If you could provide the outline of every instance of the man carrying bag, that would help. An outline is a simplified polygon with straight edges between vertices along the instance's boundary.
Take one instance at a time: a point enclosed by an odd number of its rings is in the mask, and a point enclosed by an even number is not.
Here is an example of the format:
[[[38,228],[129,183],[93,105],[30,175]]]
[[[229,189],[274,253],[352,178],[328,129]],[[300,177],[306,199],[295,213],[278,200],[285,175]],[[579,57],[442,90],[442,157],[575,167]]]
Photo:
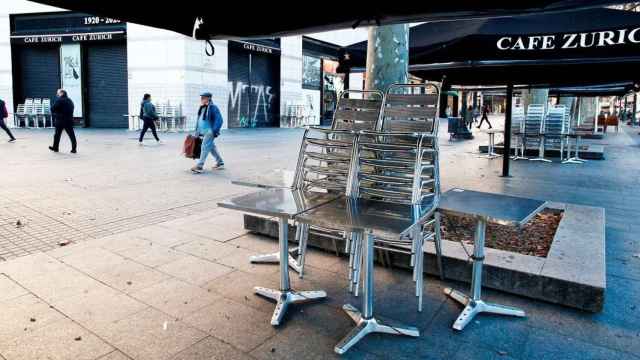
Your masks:
[[[208,154],[211,153],[216,161],[216,163],[213,167],[214,170],[220,170],[224,169],[224,162],[215,145],[215,138],[219,137],[223,121],[221,114],[217,106],[211,102],[212,93],[204,91],[201,95],[201,105],[198,112],[198,117],[196,131],[196,136],[203,136],[200,155],[196,164],[190,170],[196,174],[202,173]]]

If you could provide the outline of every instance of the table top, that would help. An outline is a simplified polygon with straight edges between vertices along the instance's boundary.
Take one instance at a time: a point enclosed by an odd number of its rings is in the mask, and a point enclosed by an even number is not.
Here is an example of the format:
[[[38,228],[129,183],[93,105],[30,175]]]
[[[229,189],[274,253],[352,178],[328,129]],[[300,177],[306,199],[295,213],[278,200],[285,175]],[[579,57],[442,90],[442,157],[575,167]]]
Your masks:
[[[283,170],[279,169],[249,176],[235,179],[231,181],[234,184],[243,186],[263,188],[292,188],[293,182],[295,176],[295,172],[290,170]]]
[[[480,131],[488,134],[491,134],[504,133],[504,130],[500,129],[484,129],[486,130],[482,130]]]
[[[426,202],[421,206],[415,206],[377,201],[369,200],[360,198],[356,199],[351,199],[343,196],[339,199],[320,206],[296,216],[296,220],[300,222],[327,228],[338,229],[346,231],[366,232],[371,231],[378,237],[393,238],[401,237],[411,230],[412,226],[433,208],[432,203]]]
[[[489,193],[460,189],[452,189],[441,195],[439,205],[440,210],[461,215],[468,215],[485,217],[490,221],[499,223],[519,226],[523,225],[544,208],[547,202],[537,200],[506,195]]]
[[[261,191],[232,198],[217,204],[221,207],[251,213],[270,216],[288,217],[292,218],[301,213],[337,199],[341,195],[316,192],[304,192],[299,190],[285,189],[267,189]]]

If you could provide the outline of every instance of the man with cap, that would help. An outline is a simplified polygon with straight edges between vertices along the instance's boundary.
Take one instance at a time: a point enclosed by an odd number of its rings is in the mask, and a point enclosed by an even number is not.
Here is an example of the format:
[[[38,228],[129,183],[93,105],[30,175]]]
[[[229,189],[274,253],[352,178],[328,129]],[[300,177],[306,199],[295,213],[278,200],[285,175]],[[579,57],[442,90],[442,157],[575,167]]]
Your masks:
[[[198,111],[196,133],[204,137],[202,142],[200,158],[197,160],[197,164],[190,169],[194,173],[202,173],[207,156],[210,152],[216,161],[216,163],[213,167],[214,170],[222,170],[224,167],[224,162],[217,149],[215,143],[215,139],[219,136],[223,121],[219,108],[211,102],[212,93],[205,91],[200,95],[201,105]]]

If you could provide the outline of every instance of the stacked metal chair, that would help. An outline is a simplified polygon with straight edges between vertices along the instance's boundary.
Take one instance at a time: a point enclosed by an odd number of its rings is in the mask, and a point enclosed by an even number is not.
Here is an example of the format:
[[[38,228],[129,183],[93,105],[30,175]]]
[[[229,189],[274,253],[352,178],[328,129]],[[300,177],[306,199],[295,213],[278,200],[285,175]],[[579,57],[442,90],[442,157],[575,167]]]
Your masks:
[[[441,256],[440,218],[436,210],[440,191],[438,148],[438,88],[433,85],[417,84],[397,84],[390,87],[386,94],[380,125],[377,132],[362,131],[358,137],[354,154],[352,188],[349,196],[428,209],[418,232],[401,236],[397,234],[379,234],[376,238],[374,245],[376,249],[410,255],[416,294],[418,298],[418,311],[422,310],[423,279],[424,267],[424,245],[426,241],[434,241],[440,274],[443,275]],[[351,245],[350,272],[350,288],[355,288],[356,294],[359,287],[362,252],[362,239],[354,238]],[[413,89],[420,89],[421,94],[413,94]]]
[[[544,122],[544,148],[550,148],[559,149],[560,153],[560,158],[564,159],[565,138],[567,114],[567,108],[563,105],[558,105],[549,108]]]
[[[28,98],[26,99],[25,100],[24,108],[25,114],[25,127],[29,128],[31,127],[30,122],[34,122],[34,127],[37,127],[37,118],[35,112],[34,101],[32,98]]]
[[[528,160],[535,161],[551,162],[544,157],[544,128],[545,106],[532,104],[528,106],[525,119],[523,139],[525,144],[524,149],[532,147],[538,147],[538,157]]]
[[[341,93],[338,100],[331,128],[310,127],[305,130],[301,146],[293,185],[294,189],[334,192],[346,195],[347,183],[347,178],[349,174],[353,143],[356,132],[362,130],[375,130],[377,126],[383,101],[383,93],[378,91],[359,91],[349,90]],[[337,251],[337,240],[347,240],[347,249],[349,245],[348,236],[341,230],[330,229],[302,224],[297,224],[296,233],[297,249],[291,249],[291,252],[298,252],[298,259],[288,258],[291,267],[303,277],[307,242],[310,233],[315,235],[330,239]],[[259,263],[271,263],[281,261],[278,253],[252,256],[250,262]]]
[[[524,134],[525,114],[524,107],[520,106],[513,106],[512,111],[512,119],[511,132],[513,144],[514,152],[514,156],[511,156],[511,159],[514,160],[528,159],[525,155],[525,145]]]
[[[51,112],[51,100],[47,98],[46,98],[42,100],[42,115],[43,123],[44,127],[54,128],[52,113]]]
[[[24,122],[24,126],[27,127],[27,115],[25,109],[25,104],[18,104],[16,111],[14,115],[14,122],[16,127],[21,127],[23,122]]]

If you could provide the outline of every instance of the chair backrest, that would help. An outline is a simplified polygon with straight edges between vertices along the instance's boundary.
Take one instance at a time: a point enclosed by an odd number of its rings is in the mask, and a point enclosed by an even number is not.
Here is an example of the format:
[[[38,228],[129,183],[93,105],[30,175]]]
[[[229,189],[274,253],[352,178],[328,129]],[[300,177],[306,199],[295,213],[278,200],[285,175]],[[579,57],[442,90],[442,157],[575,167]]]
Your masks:
[[[439,97],[439,91],[438,87],[432,84],[394,84],[389,87],[385,96],[383,108],[383,112],[377,129],[386,132],[406,132],[437,133],[438,125],[437,117],[438,113]]]
[[[46,116],[47,115],[51,114],[51,100],[47,98],[42,100],[43,112]]]
[[[410,135],[387,132],[361,132],[356,139],[348,196],[386,202],[414,205],[424,204],[426,200],[430,200],[435,205],[439,196],[439,180],[437,134],[425,133],[414,133]]]
[[[25,104],[18,104],[16,112],[17,115],[25,115]]]
[[[165,115],[168,117],[174,117],[176,113],[176,107],[174,106],[166,106],[165,109]]]
[[[561,137],[565,130],[566,121],[567,117],[567,108],[563,105],[555,105],[557,106],[550,107],[547,112],[544,123],[544,131],[545,137]]]
[[[543,105],[532,104],[528,106],[526,115],[525,119],[524,130],[525,135],[538,135],[543,131],[544,113],[545,106]]]
[[[513,106],[512,111],[512,118],[511,129],[512,133],[521,133],[524,131],[525,115],[524,107],[520,106]]]
[[[350,130],[354,131],[367,130],[375,130],[379,119],[384,96],[382,92],[378,91],[367,91],[347,90],[340,93],[337,100],[336,109],[334,113],[331,128],[335,130]]]
[[[44,113],[43,104],[42,99],[39,98],[35,98],[33,102],[33,113],[39,115],[45,114]]]
[[[156,105],[156,112],[158,116],[165,116],[166,107],[168,107],[164,104],[160,103]]]
[[[25,113],[26,115],[30,115],[34,114],[34,100],[31,98],[26,98],[25,101],[24,108],[25,106]]]

